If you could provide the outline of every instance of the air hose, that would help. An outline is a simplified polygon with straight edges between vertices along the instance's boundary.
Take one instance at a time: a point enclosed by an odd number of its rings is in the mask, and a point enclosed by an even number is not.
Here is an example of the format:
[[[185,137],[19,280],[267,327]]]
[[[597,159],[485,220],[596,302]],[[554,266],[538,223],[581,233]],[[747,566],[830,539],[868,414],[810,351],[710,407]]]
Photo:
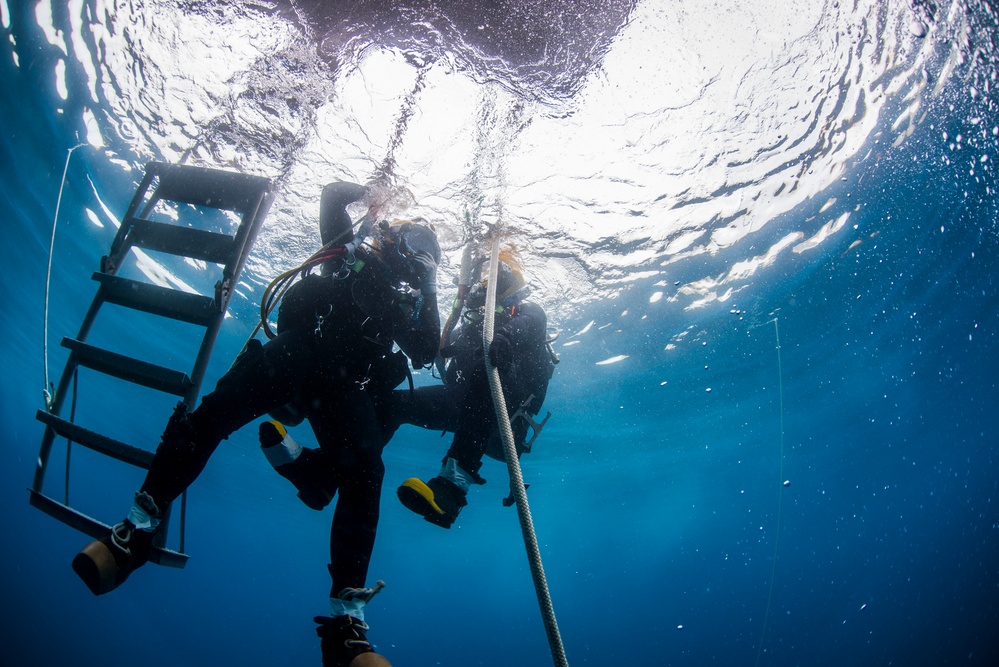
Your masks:
[[[533,579],[554,663],[558,667],[569,667],[567,662],[543,568],[542,561],[530,511],[505,398],[503,393],[498,369],[491,364],[488,353],[484,355],[486,370],[503,445],[511,483],[511,490],[515,499]],[[483,336],[484,350],[488,351],[494,336],[496,294],[500,241],[498,237],[494,237],[490,259]]]

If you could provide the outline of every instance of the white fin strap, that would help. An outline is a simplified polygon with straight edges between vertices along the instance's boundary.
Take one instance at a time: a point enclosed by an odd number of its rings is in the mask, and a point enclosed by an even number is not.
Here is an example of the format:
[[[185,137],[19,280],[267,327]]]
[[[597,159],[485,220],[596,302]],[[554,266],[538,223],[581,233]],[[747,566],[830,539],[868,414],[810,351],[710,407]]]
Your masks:
[[[295,461],[301,455],[303,448],[292,438],[290,434],[286,434],[282,441],[276,445],[268,447],[262,447],[262,450],[269,463],[275,468]]]
[[[133,524],[135,528],[149,532],[154,532],[160,524],[161,518],[150,515],[149,508],[155,513],[158,513],[155,503],[149,495],[143,492],[136,494],[131,508],[127,517],[128,521]],[[148,504],[148,509],[143,507],[142,504]]]
[[[375,587],[369,588],[346,588],[341,591],[338,597],[330,597],[330,612],[332,617],[347,615],[364,622],[364,606],[369,601],[385,587],[385,582],[378,580]]]
[[[448,457],[445,461],[440,471],[439,476],[455,484],[462,492],[467,494],[471,485],[475,481],[474,477],[461,468],[454,458]]]

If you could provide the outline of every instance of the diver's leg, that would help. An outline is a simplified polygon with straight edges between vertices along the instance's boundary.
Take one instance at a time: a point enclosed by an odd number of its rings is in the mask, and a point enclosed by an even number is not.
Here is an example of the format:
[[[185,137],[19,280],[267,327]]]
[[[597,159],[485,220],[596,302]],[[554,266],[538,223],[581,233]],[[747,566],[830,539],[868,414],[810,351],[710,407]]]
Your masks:
[[[291,482],[298,491],[297,496],[309,508],[319,511],[323,509],[331,502],[337,491],[337,482],[333,463],[325,451],[320,448],[302,447],[294,440],[282,423],[276,420],[268,420],[260,424],[258,432],[261,448],[268,461],[280,475]]]
[[[325,397],[310,413],[309,419],[323,452],[333,460],[339,491],[331,529],[329,571],[332,582],[330,594],[330,616],[315,618],[320,625],[317,632],[322,641],[323,664],[337,667],[361,664],[375,656],[365,634],[368,628],[364,621],[364,606],[382,587],[364,588],[377,528],[381,487],[384,471],[381,455],[385,440],[374,405],[369,394],[359,387],[350,387]]]
[[[74,558],[73,568],[95,595],[106,593],[120,585],[136,569],[148,560],[153,540],[166,507],[196,479],[222,439],[249,421],[289,399],[296,387],[296,369],[288,352],[297,348],[295,336],[279,337],[264,346],[250,344],[237,358],[230,369],[219,381],[215,390],[206,396],[196,411],[188,414],[184,405],[179,404],[170,418],[145,479],[134,499],[127,518],[102,537],[89,544]]]
[[[404,506],[422,516],[427,521],[445,528],[450,528],[456,520],[461,509],[467,505],[466,495],[471,485],[485,483],[478,474],[489,438],[495,427],[495,417],[488,387],[482,383],[475,383],[466,393],[463,407],[459,413],[454,437],[437,476],[425,482],[418,478],[408,478],[397,490],[397,495]]]
[[[321,448],[332,461],[339,486],[339,494],[333,519],[330,547],[334,597],[341,589],[363,587],[374,542],[379,514],[381,484],[384,476],[384,466],[381,456],[385,441],[370,394],[359,387],[351,387],[324,398],[319,410],[310,414],[309,419]]]
[[[474,386],[467,394],[465,404],[461,412],[454,438],[443,462],[448,466],[448,459],[453,460],[463,473],[471,478],[477,483],[485,483],[478,475],[490,436],[496,428],[496,418],[491,395],[488,386]]]
[[[252,420],[291,400],[306,377],[311,343],[310,337],[293,331],[284,333],[262,346],[255,340],[250,342],[218,382],[214,391],[204,396],[199,407],[188,415],[176,410],[154,455],[151,467],[140,490],[152,496],[161,507],[169,504],[197,478],[221,441]]]
[[[389,432],[393,434],[400,424],[409,424],[435,431],[454,432],[458,425],[459,410],[449,388],[443,385],[419,386],[412,390],[404,389],[392,391],[389,403]]]

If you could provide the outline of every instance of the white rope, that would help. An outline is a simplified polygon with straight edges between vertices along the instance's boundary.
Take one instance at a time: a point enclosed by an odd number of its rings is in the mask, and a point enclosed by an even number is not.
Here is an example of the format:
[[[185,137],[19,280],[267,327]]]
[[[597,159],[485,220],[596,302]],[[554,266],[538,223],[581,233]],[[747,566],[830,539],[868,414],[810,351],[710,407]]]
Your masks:
[[[566,658],[545,576],[515,445],[505,398],[502,390],[499,372],[490,362],[488,351],[493,339],[500,238],[494,236],[489,267],[483,335],[485,365],[504,448],[511,484],[511,490],[515,498],[536,591],[554,663],[559,667],[569,667]]]
[[[44,382],[43,393],[46,409],[50,408],[52,397],[49,389],[51,385],[49,378],[48,365],[48,320],[50,283],[57,222],[70,159],[75,150],[86,145],[82,143],[74,146],[68,150],[54,214],[49,252],[46,278],[43,317],[43,354]]]

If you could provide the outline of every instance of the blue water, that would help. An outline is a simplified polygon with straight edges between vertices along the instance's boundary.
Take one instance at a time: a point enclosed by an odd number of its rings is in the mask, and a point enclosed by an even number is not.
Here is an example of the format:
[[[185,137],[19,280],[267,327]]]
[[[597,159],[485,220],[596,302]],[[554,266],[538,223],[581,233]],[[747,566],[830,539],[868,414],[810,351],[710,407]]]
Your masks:
[[[999,665],[999,429],[996,424],[999,314],[999,203],[994,170],[998,114],[985,89],[972,111],[944,97],[931,103],[919,131],[895,149],[886,140],[853,164],[830,194],[854,209],[847,228],[817,253],[787,254],[728,302],[695,311],[649,302],[650,284],[589,303],[556,321],[565,341],[594,321],[585,343],[559,348],[562,358],[545,406],[555,415],[523,467],[546,572],[570,665]],[[64,163],[78,133],[73,110],[46,82],[52,50],[26,27],[28,12],[17,12],[18,67],[5,40],[0,65],[0,196],[5,336],[2,348],[0,495],[2,531],[0,662],[5,665],[317,665],[320,650],[310,617],[326,612],[329,513],[308,511],[260,456],[251,426],[224,443],[189,493],[186,569],[145,567],[114,593],[95,599],[68,567],[87,539],[27,504],[42,429],[33,414],[44,405],[43,312],[50,237]],[[407,426],[386,450],[387,470],[379,537],[369,574],[389,585],[367,608],[372,641],[395,666],[552,664],[514,509],[503,508],[505,467],[489,461],[456,529],[444,532],[404,511],[391,490],[407,476],[432,474],[447,441]],[[74,151],[62,197],[51,282],[48,330],[49,372],[55,382],[66,358],[57,341],[74,334],[95,289],[90,278],[115,231],[92,224],[81,211],[98,207],[95,195],[120,215],[137,179],[107,148]],[[140,477],[74,449],[72,496],[108,523],[121,519]],[[116,405],[113,428],[153,445],[172,402],[150,394],[135,405],[117,388],[91,376],[81,393],[79,411]],[[222,374],[250,332],[254,297],[237,302],[216,347],[207,382]],[[775,219],[774,231],[760,235],[757,255],[811,212],[810,202]],[[169,355],[177,340],[161,331],[124,332]],[[61,498],[63,450],[56,447],[48,489]],[[964,136],[966,158],[956,159],[942,133]],[[677,274],[721,259],[699,256],[678,265]],[[629,355],[617,364],[595,364],[617,354]],[[675,350],[664,344],[686,330]]]

